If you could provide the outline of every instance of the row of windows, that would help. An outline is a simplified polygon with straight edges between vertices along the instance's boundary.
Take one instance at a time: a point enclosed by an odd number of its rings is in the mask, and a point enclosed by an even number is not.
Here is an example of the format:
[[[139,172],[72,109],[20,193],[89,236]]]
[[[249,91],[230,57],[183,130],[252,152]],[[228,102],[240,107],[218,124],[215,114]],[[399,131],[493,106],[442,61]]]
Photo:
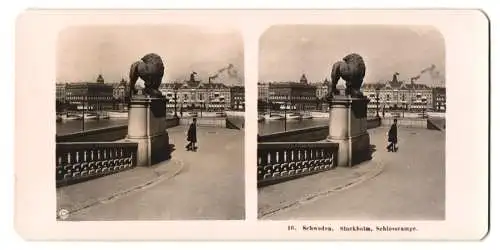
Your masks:
[[[432,95],[432,93],[430,92],[409,92],[411,91],[403,92],[398,92],[386,91],[383,91],[379,92],[379,95],[393,94],[396,95],[415,95],[421,96],[422,95]],[[376,92],[363,92],[367,95],[376,95]]]
[[[219,96],[219,95],[208,97],[200,95],[197,99],[196,97],[198,96],[192,95],[186,95],[182,96],[177,96],[178,99],[196,99],[200,100],[211,99],[225,99],[225,96]],[[171,98],[175,98],[175,95],[170,94],[166,94],[166,97]]]
[[[177,94],[223,94],[228,95],[231,93],[228,91],[220,91],[216,90],[218,91],[177,91]],[[161,92],[168,93],[175,93],[176,91],[168,89],[168,90],[163,89],[165,90],[160,89]]]
[[[381,102],[379,100],[379,103],[401,103],[406,104],[406,103],[410,104],[410,102],[406,101],[392,100],[388,100]],[[420,101],[415,101],[411,102],[411,104],[417,105],[420,104],[430,104],[433,102],[429,101],[424,100],[422,101],[418,100]],[[369,102],[373,104],[377,102],[375,101],[371,101],[372,102]]]
[[[222,98],[212,99],[204,99],[186,98],[178,98],[177,101],[182,102],[190,101],[191,102],[223,102],[231,100],[229,99]],[[172,98],[168,100],[175,101],[175,99],[173,98]]]
[[[85,99],[86,100],[112,100],[113,97],[109,96],[89,96],[85,97],[81,96],[68,96],[70,97],[66,97],[66,99],[71,100],[81,100]]]
[[[380,96],[379,99],[380,100],[392,100],[392,99],[396,100],[399,98],[396,96],[386,95],[384,99],[384,96]],[[416,97],[412,97],[411,100],[414,101],[430,99],[430,97],[428,96],[418,96]],[[400,100],[404,101],[408,98],[405,96],[400,96]],[[374,95],[369,95],[369,98],[375,100],[376,100],[376,96]]]
[[[291,98],[288,96],[271,96],[270,99],[283,100],[291,99],[294,100],[313,100],[317,97],[315,96],[292,96]]]

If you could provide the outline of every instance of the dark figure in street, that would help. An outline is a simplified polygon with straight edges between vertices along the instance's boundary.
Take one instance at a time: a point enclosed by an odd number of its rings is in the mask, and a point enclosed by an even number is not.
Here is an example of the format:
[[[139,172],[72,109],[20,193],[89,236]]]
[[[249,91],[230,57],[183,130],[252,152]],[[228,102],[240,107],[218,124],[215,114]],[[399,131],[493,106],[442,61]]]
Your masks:
[[[191,123],[187,133],[187,141],[189,142],[187,146],[186,147],[187,150],[190,151],[188,150],[196,151],[197,147],[196,148],[197,139],[196,122],[196,118],[193,118],[193,119],[192,123]]]
[[[389,144],[387,147],[388,152],[396,152],[397,150],[397,119],[394,119],[393,123],[388,133],[388,140]]]

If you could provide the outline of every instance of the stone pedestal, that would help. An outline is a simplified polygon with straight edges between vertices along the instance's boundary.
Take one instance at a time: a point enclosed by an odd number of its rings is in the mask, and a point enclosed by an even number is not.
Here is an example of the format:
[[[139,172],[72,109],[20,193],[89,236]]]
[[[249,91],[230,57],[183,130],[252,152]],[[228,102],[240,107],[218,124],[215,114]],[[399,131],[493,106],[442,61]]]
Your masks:
[[[329,118],[329,135],[326,141],[338,143],[339,147],[337,162],[337,166],[352,166],[367,160],[371,159],[370,140],[369,134],[367,132],[367,123],[366,119],[367,115],[367,105],[369,101],[367,98],[355,98],[343,96],[336,96],[330,101]]]
[[[170,158],[170,153],[169,139],[167,131],[166,112],[166,98],[154,98],[143,96],[134,96],[129,103],[129,111],[128,134],[125,140],[139,143],[138,144],[137,157],[137,166],[150,166],[154,164]]]

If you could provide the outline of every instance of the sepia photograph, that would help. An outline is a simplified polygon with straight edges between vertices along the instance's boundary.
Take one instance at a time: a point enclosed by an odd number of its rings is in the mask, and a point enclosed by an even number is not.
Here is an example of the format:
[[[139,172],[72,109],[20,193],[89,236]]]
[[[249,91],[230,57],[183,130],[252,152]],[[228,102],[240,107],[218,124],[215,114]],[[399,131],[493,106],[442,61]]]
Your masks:
[[[307,240],[478,240],[488,234],[489,160],[488,139],[489,95],[489,21],[480,10],[118,10],[28,10],[16,20],[14,222],[15,230],[24,240],[123,240],[127,241],[188,240]]]
[[[257,149],[258,217],[265,220],[333,219],[338,220],[445,220],[445,158],[446,120],[445,47],[444,40],[439,30],[431,26],[361,25],[281,25],[268,28],[260,38],[258,97],[258,128]]]
[[[228,28],[178,25],[136,26],[76,26],[67,28],[59,34],[57,48],[56,117],[56,151],[57,219],[74,221],[119,220],[240,220],[245,219],[244,134],[245,87],[243,76],[243,40],[238,32]]]

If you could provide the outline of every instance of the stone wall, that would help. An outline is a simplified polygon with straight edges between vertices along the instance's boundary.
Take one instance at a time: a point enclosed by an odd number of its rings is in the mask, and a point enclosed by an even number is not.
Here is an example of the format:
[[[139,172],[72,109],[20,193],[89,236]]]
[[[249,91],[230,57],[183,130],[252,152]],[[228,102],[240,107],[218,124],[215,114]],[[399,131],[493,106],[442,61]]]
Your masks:
[[[318,126],[317,127],[313,127],[302,129],[291,130],[287,131],[274,133],[261,136],[258,135],[258,142],[312,142],[324,140],[328,136],[329,132],[329,126]]]
[[[226,115],[229,116],[233,116],[244,117],[245,115],[245,111],[225,111]]]
[[[397,118],[398,127],[402,127],[421,128],[427,128],[427,119],[417,118]],[[391,126],[393,122],[393,118],[386,118],[382,119],[382,126]]]
[[[291,130],[283,132],[279,132],[261,136],[258,136],[258,142],[311,142],[320,141],[326,139],[329,134],[329,128],[326,124],[325,126],[321,126],[313,127],[302,129]],[[367,128],[370,129],[381,126],[381,119],[377,118],[367,118]]]
[[[443,118],[431,118],[427,119],[427,129],[436,130],[445,131],[446,125],[446,120]]]
[[[226,128],[226,118],[224,117],[197,117],[197,125],[203,127],[215,127]],[[189,117],[189,118],[184,117],[179,119],[179,124],[182,125],[189,125],[192,121],[193,118]]]
[[[90,130],[68,134],[64,135],[56,136],[56,142],[109,142],[118,140],[123,139],[127,136],[128,130],[128,125],[119,125],[121,126],[116,126],[97,129]],[[171,118],[167,120],[167,128],[175,127],[179,125],[179,119]]]

